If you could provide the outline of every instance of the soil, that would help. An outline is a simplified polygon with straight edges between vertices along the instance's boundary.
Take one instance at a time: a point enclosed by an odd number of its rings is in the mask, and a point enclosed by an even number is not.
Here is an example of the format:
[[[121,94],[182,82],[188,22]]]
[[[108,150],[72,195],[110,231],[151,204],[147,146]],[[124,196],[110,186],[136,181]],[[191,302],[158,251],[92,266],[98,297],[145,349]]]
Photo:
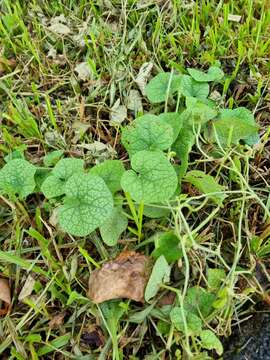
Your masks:
[[[262,312],[258,313],[241,325],[240,329],[236,330],[229,339],[224,342],[225,351],[223,360],[270,360],[270,312]]]

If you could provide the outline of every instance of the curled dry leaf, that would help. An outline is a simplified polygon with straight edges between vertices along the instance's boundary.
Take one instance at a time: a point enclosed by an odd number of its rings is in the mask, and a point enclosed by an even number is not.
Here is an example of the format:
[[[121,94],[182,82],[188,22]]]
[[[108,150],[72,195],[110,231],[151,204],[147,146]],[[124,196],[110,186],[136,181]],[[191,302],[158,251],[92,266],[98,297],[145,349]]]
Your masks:
[[[108,300],[119,298],[128,298],[140,302],[144,302],[144,290],[150,274],[150,258],[134,251],[124,251],[115,259],[104,264],[101,269],[97,269],[90,275],[88,296],[94,303],[101,303]]]
[[[148,80],[151,74],[151,70],[152,70],[154,64],[151,62],[147,62],[142,65],[136,78],[135,81],[139,88],[142,94],[145,95],[145,88]]]
[[[29,275],[26,280],[20,293],[18,299],[19,301],[23,301],[24,299],[30,295],[31,295],[35,285],[35,279],[30,275]]]
[[[0,278],[0,300],[4,302],[5,304],[5,305],[4,309],[0,309],[0,316],[3,315],[4,315],[8,312],[8,308],[11,303],[11,297],[9,284],[8,280]]]
[[[116,126],[120,125],[126,118],[127,116],[127,109],[125,105],[121,105],[120,103],[120,99],[118,99],[115,103],[111,109],[110,116],[110,123],[112,126]]]

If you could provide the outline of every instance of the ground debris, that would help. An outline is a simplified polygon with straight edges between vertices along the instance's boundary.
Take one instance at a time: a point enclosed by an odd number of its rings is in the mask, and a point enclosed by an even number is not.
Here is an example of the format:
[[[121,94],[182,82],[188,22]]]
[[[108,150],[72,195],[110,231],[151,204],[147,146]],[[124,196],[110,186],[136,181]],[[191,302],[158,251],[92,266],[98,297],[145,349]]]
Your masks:
[[[144,302],[144,290],[149,277],[150,258],[134,251],[124,251],[115,259],[104,264],[101,269],[96,270],[90,275],[88,296],[94,303],[101,303],[107,300],[119,298],[128,298],[140,302]]]
[[[6,315],[6,314],[11,303],[11,297],[9,284],[8,280],[1,278],[0,279],[0,300],[4,302],[5,303],[3,309],[0,309],[0,316],[2,315]]]

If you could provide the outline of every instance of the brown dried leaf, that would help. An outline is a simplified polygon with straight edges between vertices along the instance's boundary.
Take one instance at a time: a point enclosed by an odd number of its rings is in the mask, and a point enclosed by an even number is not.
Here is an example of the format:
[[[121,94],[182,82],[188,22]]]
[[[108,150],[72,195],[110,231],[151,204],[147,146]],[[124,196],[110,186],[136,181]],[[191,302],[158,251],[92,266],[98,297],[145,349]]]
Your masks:
[[[9,284],[8,280],[0,278],[0,299],[9,305],[11,304],[11,297]]]
[[[81,337],[84,343],[88,345],[92,348],[96,348],[103,347],[105,342],[104,336],[101,330],[98,326],[94,325],[92,325],[84,331],[83,330],[82,337]]]
[[[66,312],[62,312],[56,315],[50,320],[49,324],[49,328],[52,329],[57,329],[63,324],[65,315],[66,315]]]
[[[101,303],[108,300],[120,298],[128,298],[140,302],[144,302],[144,290],[150,274],[150,258],[133,251],[124,251],[115,259],[104,264],[101,269],[96,270],[90,275],[88,296],[94,303]]]

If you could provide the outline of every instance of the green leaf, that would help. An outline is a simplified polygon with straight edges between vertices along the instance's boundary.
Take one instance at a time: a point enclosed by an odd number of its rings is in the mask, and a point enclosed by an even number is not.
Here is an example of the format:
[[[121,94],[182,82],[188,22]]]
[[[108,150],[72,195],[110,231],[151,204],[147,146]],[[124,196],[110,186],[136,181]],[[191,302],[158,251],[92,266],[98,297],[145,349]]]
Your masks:
[[[82,173],[84,166],[84,161],[80,159],[66,158],[59,161],[53,169],[50,176],[46,178],[41,187],[42,192],[44,193],[45,197],[49,199],[55,197],[63,195],[65,191],[64,189],[67,181],[73,174],[78,173]]]
[[[184,307],[185,309],[188,313],[192,313],[200,317],[200,313],[205,319],[213,310],[212,306],[216,298],[217,297],[213,294],[198,286],[193,287],[189,288],[186,296],[184,300]]]
[[[178,330],[184,333],[186,332],[185,329],[184,323],[183,312],[186,319],[187,330],[189,335],[192,334],[196,335],[200,333],[202,329],[202,322],[200,318],[196,315],[192,313],[190,313],[185,310],[183,310],[179,307],[175,307],[171,310],[170,315],[170,317],[171,321],[176,328]]]
[[[210,175],[208,175],[201,171],[197,170],[192,170],[187,173],[184,180],[190,183],[194,186],[201,192],[206,195],[209,194],[209,198],[214,202],[219,205],[221,205],[226,196],[226,195],[221,193],[219,194],[210,194],[212,193],[219,192],[223,192],[225,188],[217,183],[215,179]]]
[[[89,173],[91,174],[100,176],[105,182],[108,187],[111,191],[113,193],[117,192],[117,191],[121,190],[121,186],[120,181],[122,176],[125,171],[123,164],[120,160],[106,160],[100,164],[97,165],[90,169]]]
[[[123,214],[122,209],[121,207],[115,207],[113,210],[112,215],[101,225],[100,230],[101,236],[103,240],[108,246],[112,246],[116,245],[119,238],[122,233],[126,230],[128,223],[127,217]]]
[[[171,73],[162,72],[157,75],[147,84],[146,89],[146,94],[150,102],[155,103],[160,103],[165,101],[168,95],[172,95],[174,93],[179,89],[181,82],[182,75],[175,75]]]
[[[143,214],[147,217],[152,218],[154,219],[168,216],[170,214],[170,210],[164,206],[167,206],[164,204],[158,204],[156,205],[145,205],[143,210]]]
[[[165,156],[160,152],[140,151],[131,158],[131,165],[132,169],[125,172],[122,177],[121,182],[122,187],[125,192],[129,192],[133,199],[138,202],[144,201],[146,203],[159,203],[170,199],[170,198],[175,192],[178,182],[176,173],[173,167]]]
[[[216,117],[218,113],[217,112],[216,110],[210,102],[202,99],[198,99],[193,97],[187,97],[186,100],[187,112],[186,116],[190,119],[188,121],[191,126],[198,124],[202,125],[206,123],[210,120]]]
[[[174,262],[178,260],[183,256],[181,248],[179,247],[180,239],[174,234],[175,233],[171,231],[161,235],[161,236],[157,238],[155,245],[156,249],[152,252],[152,256],[155,258],[160,257],[158,256],[164,255],[164,256],[169,264]]]
[[[151,274],[145,290],[145,300],[148,301],[156,295],[159,289],[161,284],[165,282],[169,282],[170,278],[170,267],[167,262],[164,256],[162,254],[156,261]]]
[[[58,349],[61,349],[59,348],[63,347],[68,344],[71,338],[71,333],[67,333],[67,334],[57,337],[45,345],[38,349],[38,353],[37,351],[38,356],[42,356],[52,352],[55,352],[57,348]]]
[[[18,195],[21,200],[25,198],[34,191],[35,187],[35,183],[34,176],[36,171],[36,167],[27,161],[23,159],[16,159],[8,161],[0,171],[0,193],[9,194],[7,195],[13,196]]]
[[[195,142],[195,135],[193,132],[192,127],[187,124],[185,124],[180,131],[180,132],[177,139],[173,145],[172,150],[176,152],[176,154],[181,161],[181,162],[178,173],[179,175],[179,179],[182,179],[185,175],[188,168],[189,160],[189,154]],[[188,113],[183,114],[182,112],[182,117],[184,118]]]
[[[161,113],[158,117],[158,119],[162,121],[162,122],[171,126],[173,130],[173,142],[176,140],[182,127],[183,123],[183,118],[182,118],[180,113],[174,112],[168,112],[164,113]]]
[[[4,157],[5,162],[8,162],[15,159],[24,159],[24,152],[27,148],[27,146],[25,145],[23,146],[17,147],[16,150],[15,150],[8,154]]]
[[[138,151],[147,150],[153,151],[158,150],[165,150],[169,148],[173,142],[173,130],[171,126],[162,120],[158,117],[154,115],[145,115],[136,119],[133,124],[123,129],[122,136],[122,142],[129,154],[131,156],[138,152]]]
[[[218,67],[216,66],[212,66],[208,69],[207,73],[203,72],[203,71],[191,68],[187,68],[188,73],[189,73],[194,80],[198,82],[206,82],[217,81],[221,80],[224,76],[224,75],[223,71]]]
[[[103,179],[97,176],[90,174],[77,173],[70,177],[65,186],[65,193],[64,204],[59,209],[58,214],[59,224],[63,230],[73,235],[80,236],[85,236],[89,234],[97,228],[104,224],[110,217],[113,211],[113,200],[112,195],[105,183]]]
[[[215,134],[214,128],[212,136],[214,140],[216,134],[220,142],[223,146],[233,144],[238,144],[240,140],[244,140],[248,145],[253,145],[259,142],[259,138],[258,131],[259,126],[256,123],[253,115],[248,109],[241,107],[231,110],[226,108],[220,112],[219,118],[212,123],[217,133]]]
[[[56,150],[51,152],[50,152],[43,157],[43,161],[44,165],[48,167],[53,166],[60,160],[64,153],[64,151],[62,150]]]
[[[208,350],[216,350],[216,351],[218,355],[222,355],[223,351],[223,346],[222,344],[216,335],[210,330],[204,330],[200,332],[201,343],[202,347]]]
[[[215,290],[219,289],[221,284],[224,280],[226,278],[226,274],[224,270],[222,269],[208,269],[208,285],[211,290]]]
[[[209,86],[207,82],[198,82],[194,80],[191,76],[187,75],[183,75],[182,78],[180,87],[181,91],[181,94],[187,97],[192,97],[196,98],[203,99],[207,98],[209,94]]]

